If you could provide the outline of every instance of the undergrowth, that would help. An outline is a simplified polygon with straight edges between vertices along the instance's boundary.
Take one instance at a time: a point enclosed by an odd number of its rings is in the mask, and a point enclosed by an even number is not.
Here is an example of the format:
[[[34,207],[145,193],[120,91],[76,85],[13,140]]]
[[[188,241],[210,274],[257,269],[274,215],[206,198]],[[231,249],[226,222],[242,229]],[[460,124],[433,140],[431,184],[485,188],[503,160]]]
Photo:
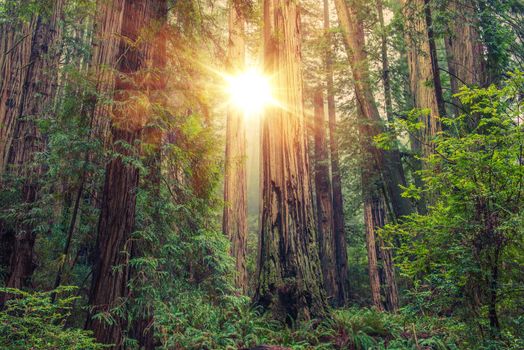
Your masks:
[[[366,308],[352,308],[332,310],[330,318],[321,322],[316,320],[288,327],[271,320],[258,309],[251,306],[247,297],[227,296],[212,300],[203,292],[194,291],[190,293],[181,293],[173,303],[160,303],[155,306],[155,330],[161,349],[214,350],[231,350],[248,348],[263,344],[285,347],[295,350],[337,350],[341,349],[360,350],[371,349],[412,350],[497,349],[522,349],[522,340],[506,337],[497,341],[485,341],[470,338],[467,325],[451,318],[439,318],[413,314],[403,309],[397,314],[385,313]],[[52,292],[40,293],[31,293],[9,290],[16,298],[9,300],[0,314],[0,347],[7,350],[30,349],[99,349],[104,348],[92,339],[89,332],[69,325],[67,321],[72,312],[72,304],[76,298],[72,287],[61,287],[57,292],[56,302],[51,301]]]

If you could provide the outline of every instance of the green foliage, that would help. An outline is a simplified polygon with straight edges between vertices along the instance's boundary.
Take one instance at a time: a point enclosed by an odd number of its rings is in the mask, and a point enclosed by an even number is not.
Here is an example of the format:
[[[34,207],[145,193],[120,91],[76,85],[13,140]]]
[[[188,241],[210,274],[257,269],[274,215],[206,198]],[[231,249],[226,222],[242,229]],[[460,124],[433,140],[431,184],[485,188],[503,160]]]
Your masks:
[[[463,88],[458,95],[464,107],[464,113],[455,118],[442,118],[445,129],[434,141],[435,153],[425,160],[425,169],[420,172],[425,184],[423,188],[409,187],[404,195],[417,199],[423,193],[434,201],[427,215],[415,214],[398,224],[386,227],[382,235],[397,243],[396,262],[403,276],[411,282],[408,308],[416,312],[459,317],[467,321],[473,334],[484,338],[482,342],[471,338],[469,346],[477,343],[494,344],[510,348],[519,342],[520,330],[513,324],[524,299],[523,289],[524,283],[522,245],[524,235],[522,214],[524,202],[522,152],[524,141],[522,114],[523,104],[521,98],[524,75],[517,71],[499,89],[494,85],[484,89]],[[409,120],[398,125],[409,132],[418,128],[417,123],[408,125]],[[498,314],[501,332],[494,319],[494,312]]]
[[[0,311],[0,348],[8,350],[22,350],[27,349],[58,350],[67,349],[74,350],[103,349],[102,345],[95,343],[90,336],[90,332],[65,326],[72,309],[72,305],[78,298],[72,294],[78,288],[72,287],[60,287],[59,289],[49,292],[37,292],[31,293],[13,289],[2,289],[1,292],[7,292],[14,297],[6,302],[4,309]],[[51,302],[51,298],[54,293],[58,296],[55,302]]]

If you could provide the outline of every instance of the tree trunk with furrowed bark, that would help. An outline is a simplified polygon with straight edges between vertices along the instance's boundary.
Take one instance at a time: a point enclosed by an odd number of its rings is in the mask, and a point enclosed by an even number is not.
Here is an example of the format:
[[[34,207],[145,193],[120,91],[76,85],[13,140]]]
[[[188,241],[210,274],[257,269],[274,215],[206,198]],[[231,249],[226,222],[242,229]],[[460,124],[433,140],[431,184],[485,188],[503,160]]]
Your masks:
[[[460,0],[451,0],[448,5],[448,9],[451,14],[451,18],[448,25],[448,32],[445,38],[445,46],[452,93],[457,94],[462,86],[478,86],[483,87],[489,84],[485,58],[485,48],[482,42],[479,31],[479,19],[477,13],[475,2]],[[456,114],[460,113],[461,103],[459,98],[453,98],[453,108]],[[473,116],[470,121],[470,126],[475,127],[478,121],[476,116]]]
[[[323,11],[324,31],[326,39],[326,55],[325,59],[326,71],[327,104],[329,124],[329,143],[331,166],[333,209],[334,237],[335,241],[336,267],[336,277],[338,292],[337,301],[338,305],[344,305],[348,298],[349,281],[348,279],[347,244],[345,228],[341,178],[339,161],[338,140],[336,130],[337,128],[333,66],[332,37],[330,26],[329,11],[329,0],[324,0],[323,7]]]
[[[323,316],[326,311],[326,303],[322,285],[322,280],[313,210],[304,116],[301,64],[300,23],[298,2],[282,0],[264,0],[264,57],[265,73],[273,77],[272,81],[275,87],[287,87],[283,89],[275,89],[275,97],[284,108],[280,106],[267,107],[262,125],[262,192],[261,229],[259,243],[257,288],[255,298],[258,304],[271,311],[275,318],[283,321],[304,320]]]
[[[111,105],[101,102],[104,99],[111,100],[115,82],[115,71],[119,58],[119,51],[120,35],[123,21],[125,0],[97,0],[96,14],[94,28],[94,36],[92,46],[92,59],[90,65],[90,74],[94,80],[96,95],[89,96],[90,115],[93,120],[93,129],[92,133],[94,138],[101,140],[104,146],[109,146],[111,135],[110,129],[111,121]]]
[[[383,240],[378,234],[379,229],[385,226],[388,220],[388,210],[386,202],[386,188],[378,170],[373,160],[373,149],[372,139],[369,134],[370,130],[366,125],[359,125],[360,132],[361,144],[363,151],[363,155],[361,167],[362,185],[362,194],[364,210],[364,219],[366,231],[366,244],[368,255],[368,270],[372,300],[373,306],[379,310],[397,311],[398,307],[398,292],[391,250],[386,248]]]
[[[445,115],[444,100],[443,100],[438,61],[436,55],[435,41],[432,26],[431,11],[428,0],[403,0],[404,25],[408,59],[410,86],[414,107],[420,109],[427,109],[428,113],[420,116],[420,121],[424,124],[416,138],[414,146],[415,150],[427,156],[433,152],[432,140],[441,129],[439,117]]]
[[[47,142],[38,127],[38,121],[48,115],[56,89],[58,63],[60,55],[57,44],[61,37],[61,22],[63,13],[64,1],[59,0],[54,3],[49,15],[38,14],[32,17],[29,23],[19,25],[23,36],[14,33],[18,26],[8,28],[0,40],[7,50],[4,54],[2,65],[0,120],[2,124],[1,149],[4,169],[4,173],[21,180],[21,199],[27,211],[40,199],[40,178],[44,172],[43,164],[34,164],[38,153],[44,152]],[[26,217],[19,222],[13,223],[0,222],[0,231],[2,262],[7,268],[5,286],[12,288],[28,287],[34,268],[33,253],[36,236],[35,220]],[[12,186],[3,182],[2,186]]]
[[[132,249],[130,237],[135,225],[136,194],[139,178],[139,169],[125,158],[139,156],[140,149],[137,144],[141,140],[142,132],[152,112],[153,95],[161,78],[155,70],[155,38],[159,32],[165,17],[165,0],[125,0],[124,12],[119,49],[114,99],[115,103],[112,109],[111,129],[113,148],[116,154],[107,165],[101,212],[99,221],[94,270],[89,301],[91,311],[86,324],[86,328],[93,330],[96,340],[105,344],[114,344],[113,349],[123,349],[123,338],[126,327],[126,317],[120,317],[118,312],[114,314],[114,322],[110,324],[93,317],[97,312],[109,312],[122,308],[125,316],[126,300],[128,293],[128,284],[130,271],[128,262]]]
[[[224,193],[223,232],[229,237],[231,245],[230,255],[235,259],[236,273],[235,284],[243,293],[247,293],[247,273],[246,269],[247,239],[247,204],[246,133],[243,115],[241,111],[229,108],[227,118]],[[231,74],[240,73],[244,67],[245,55],[244,22],[245,22],[244,9],[240,1],[230,0],[229,5],[229,24],[228,69]]]
[[[343,0],[335,0],[337,12],[347,50],[354,81],[355,93],[362,125],[367,129],[363,135],[372,138],[384,132],[383,122],[380,116],[371,87],[368,57],[365,47],[365,39],[363,22],[358,13],[358,6],[353,0],[348,4]],[[392,213],[397,218],[411,213],[413,209],[410,201],[402,197],[400,185],[406,184],[403,168],[400,159],[400,155],[397,149],[386,151],[372,146],[368,149],[371,154],[371,159],[374,163],[375,168],[382,178]]]
[[[329,156],[326,135],[326,126],[324,110],[324,100],[322,91],[319,88],[314,94],[314,145],[315,169],[314,178],[315,182],[318,242],[320,259],[325,290],[328,298],[332,304],[337,304],[339,294],[337,280],[337,271],[335,245],[332,200],[331,187],[329,169]]]

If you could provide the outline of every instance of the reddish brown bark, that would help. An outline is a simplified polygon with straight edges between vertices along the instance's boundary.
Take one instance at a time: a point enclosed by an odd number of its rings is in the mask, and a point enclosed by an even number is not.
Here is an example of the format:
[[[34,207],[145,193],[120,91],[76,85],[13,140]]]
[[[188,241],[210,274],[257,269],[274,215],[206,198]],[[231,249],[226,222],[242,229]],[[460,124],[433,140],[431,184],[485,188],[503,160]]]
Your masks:
[[[331,187],[329,169],[329,155],[327,147],[324,106],[324,99],[321,89],[314,92],[314,119],[315,171],[314,178],[315,182],[317,223],[317,232],[320,259],[324,285],[328,297],[333,304],[337,305],[339,294],[337,280],[337,273],[333,215]]]
[[[420,119],[423,123],[423,127],[413,148],[425,155],[433,153],[432,140],[441,129],[439,117],[445,115],[440,80],[440,75],[436,53],[435,43],[432,30],[432,24],[431,11],[427,0],[403,0],[403,7],[406,44],[408,48],[408,61],[410,84],[414,107],[420,109],[428,109],[429,113],[421,115]]]
[[[363,134],[372,138],[384,132],[384,128],[371,87],[368,57],[365,47],[365,39],[363,22],[358,13],[358,8],[354,1],[350,2],[350,6],[343,0],[334,0],[348,53],[348,57],[353,75],[357,106],[361,113],[361,123],[366,129]],[[411,213],[413,209],[410,201],[402,197],[402,191],[398,185],[405,185],[405,178],[398,150],[394,149],[387,152],[374,146],[369,148],[375,168],[382,178],[388,199],[391,204],[393,214],[397,218]]]
[[[485,58],[485,48],[481,40],[478,28],[479,24],[479,20],[476,13],[475,5],[469,1],[461,0],[451,0],[448,5],[448,9],[451,15],[449,22],[447,35],[445,38],[445,46],[452,93],[457,94],[462,86],[485,86],[488,82]],[[458,98],[454,98],[455,111],[461,104]],[[474,125],[476,121],[472,121]]]
[[[386,113],[388,121],[393,122],[392,116],[393,108],[392,103],[391,84],[389,63],[388,50],[388,44],[386,28],[384,19],[383,6],[383,0],[377,0],[376,5],[379,23],[380,32],[380,36],[382,69],[382,77],[384,92],[385,105]]]
[[[116,78],[111,130],[114,150],[117,155],[107,164],[101,212],[99,221],[96,259],[89,301],[92,309],[85,328],[93,330],[97,341],[107,344],[112,344],[115,349],[123,349],[123,337],[126,326],[126,318],[114,313],[114,321],[110,324],[92,317],[98,312],[111,312],[116,308],[124,308],[128,294],[129,270],[128,261],[132,246],[129,239],[135,224],[136,193],[139,177],[139,169],[124,159],[130,157],[137,157],[140,151],[137,145],[141,138],[142,132],[152,112],[152,93],[160,80],[159,72],[155,71],[154,48],[155,38],[158,34],[164,17],[165,0],[129,0],[125,2],[119,49],[118,73]]]
[[[15,56],[6,57],[3,68],[15,71],[3,71],[5,79],[2,85],[3,93],[2,98],[6,98],[8,109],[0,111],[4,122],[13,126],[12,130],[6,130],[7,134],[2,136],[4,151],[7,151],[7,170],[11,175],[22,179],[21,194],[22,202],[30,208],[40,197],[39,179],[44,170],[41,164],[34,164],[36,155],[46,149],[45,139],[36,125],[39,118],[45,118],[56,90],[57,71],[59,55],[56,45],[61,36],[60,22],[62,18],[64,0],[55,1],[49,16],[35,15],[27,28],[27,38],[30,38],[30,51],[28,57],[24,36],[8,50]],[[22,288],[28,286],[34,269],[33,250],[36,237],[35,221],[23,220],[15,223],[0,222],[3,262],[7,263],[7,272],[5,286],[13,288]],[[12,59],[20,59],[20,62],[11,62]],[[11,36],[10,32],[6,34],[7,38]],[[22,67],[17,64],[27,63]]]
[[[111,112],[111,105],[100,101],[105,99],[109,101],[112,97],[115,81],[115,70],[118,63],[120,36],[123,20],[125,0],[97,0],[96,13],[94,27],[94,36],[92,46],[92,59],[90,65],[90,73],[93,78],[96,92],[96,96],[91,96],[91,104],[89,113],[93,119],[93,132],[94,138],[102,141],[105,147],[109,145],[111,136],[110,128],[111,120],[110,116]]]
[[[224,192],[223,231],[229,237],[231,245],[230,253],[235,260],[236,272],[235,284],[243,293],[247,293],[247,273],[246,269],[247,239],[247,204],[246,133],[243,113],[230,107],[228,112],[226,136],[226,146]],[[228,57],[229,71],[233,74],[240,72],[243,68],[245,59],[244,18],[243,8],[240,2],[232,0],[229,3],[229,34]]]
[[[370,180],[373,175],[363,169],[362,176],[362,183],[364,203],[364,216],[366,231],[366,244],[368,256],[368,271],[370,283],[371,297],[373,305],[377,310],[382,311],[384,310],[381,295],[381,287],[378,260],[378,256],[379,248],[377,244],[376,229],[382,226],[385,213],[383,212],[384,208],[379,206],[380,196],[375,188],[373,188],[374,184]]]
[[[395,273],[393,259],[391,250],[386,247],[383,240],[378,234],[378,230],[383,227],[387,222],[387,210],[380,182],[375,182],[376,177],[372,168],[369,168],[369,162],[364,161],[362,173],[362,185],[364,204],[364,215],[366,230],[366,243],[368,255],[368,270],[370,282],[370,287],[373,306],[379,310],[397,311],[399,306],[398,295],[398,289],[395,277]],[[384,292],[384,298],[381,296]]]
[[[299,7],[297,3],[284,0],[264,0],[264,45],[265,73],[273,77],[274,87],[286,87],[274,90],[275,97],[285,108],[274,106],[267,108],[262,125],[262,192],[261,229],[259,243],[257,288],[255,298],[258,303],[271,311],[274,317],[281,320],[306,320],[324,315],[326,311],[325,297],[321,285],[321,272],[316,241],[316,232],[314,220],[304,117],[301,63],[300,27]]]
[[[11,0],[5,5],[8,10],[9,21],[4,22],[0,26],[0,128],[0,175],[3,174],[7,165],[10,148],[13,141],[17,118],[19,118],[23,92],[28,76],[28,69],[34,45],[36,32],[36,26],[38,22],[39,16],[33,16],[29,21],[15,20],[18,17],[17,8],[24,3],[17,4]]]
[[[329,0],[324,0],[323,6],[324,22],[324,29],[327,47],[325,61],[326,69],[327,103],[329,123],[329,140],[331,165],[333,208],[333,216],[335,247],[336,261],[336,279],[338,287],[338,292],[337,301],[338,305],[344,305],[348,297],[349,279],[348,281],[347,244],[344,217],[344,211],[339,160],[338,141],[336,130],[337,128],[335,97],[333,73],[333,62],[331,46],[332,38],[329,16]]]

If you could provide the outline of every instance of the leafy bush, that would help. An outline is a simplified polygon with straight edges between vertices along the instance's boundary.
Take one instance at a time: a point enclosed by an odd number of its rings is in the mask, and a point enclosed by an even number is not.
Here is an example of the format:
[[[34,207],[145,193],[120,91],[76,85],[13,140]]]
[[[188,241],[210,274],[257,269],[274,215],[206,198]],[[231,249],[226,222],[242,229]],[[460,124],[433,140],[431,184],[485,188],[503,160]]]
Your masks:
[[[8,350],[18,350],[35,349],[56,350],[79,349],[85,350],[94,349],[102,349],[103,347],[92,339],[89,332],[84,330],[65,327],[73,302],[78,298],[69,294],[77,288],[71,287],[61,287],[54,292],[26,292],[14,289],[1,289],[0,292],[6,292],[15,297],[5,302],[5,308],[0,313],[0,348]],[[50,301],[53,293],[57,295],[55,302]]]

